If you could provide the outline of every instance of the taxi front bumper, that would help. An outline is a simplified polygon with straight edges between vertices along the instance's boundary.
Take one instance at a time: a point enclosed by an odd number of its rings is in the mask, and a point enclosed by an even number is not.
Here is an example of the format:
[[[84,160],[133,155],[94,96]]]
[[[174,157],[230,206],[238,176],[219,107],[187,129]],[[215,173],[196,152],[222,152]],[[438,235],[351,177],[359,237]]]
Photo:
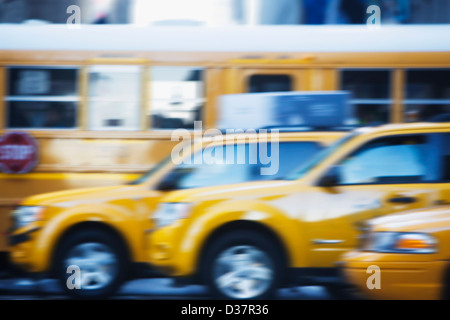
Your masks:
[[[446,274],[448,270],[449,261],[444,261],[434,260],[430,257],[428,261],[421,256],[421,261],[411,261],[405,260],[401,254],[378,253],[358,251],[352,251],[345,255],[341,263],[343,279],[354,287],[361,293],[369,298],[388,300],[433,300],[442,299],[445,284]],[[375,275],[378,271],[379,275]]]

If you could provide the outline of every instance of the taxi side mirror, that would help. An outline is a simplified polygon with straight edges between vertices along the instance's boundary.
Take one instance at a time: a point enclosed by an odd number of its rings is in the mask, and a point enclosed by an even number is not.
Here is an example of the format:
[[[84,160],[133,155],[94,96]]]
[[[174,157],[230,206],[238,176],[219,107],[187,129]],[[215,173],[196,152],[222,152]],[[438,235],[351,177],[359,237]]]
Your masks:
[[[171,191],[176,189],[176,183],[173,181],[168,180],[164,180],[158,184],[156,189],[162,191]]]
[[[338,166],[334,166],[329,170],[328,170],[326,174],[320,178],[318,182],[318,186],[327,188],[336,186],[339,184],[340,180],[340,167]]]
[[[174,170],[167,175],[157,184],[156,189],[162,191],[171,191],[177,189],[179,174],[176,170]]]

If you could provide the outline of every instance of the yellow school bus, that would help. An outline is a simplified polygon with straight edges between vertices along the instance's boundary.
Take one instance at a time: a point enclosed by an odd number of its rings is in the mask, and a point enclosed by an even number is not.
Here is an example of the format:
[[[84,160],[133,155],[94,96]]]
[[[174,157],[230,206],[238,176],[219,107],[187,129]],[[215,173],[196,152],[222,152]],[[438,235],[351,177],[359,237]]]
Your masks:
[[[250,28],[240,27],[144,27],[132,26],[2,25],[0,29],[0,138],[12,133],[24,133],[35,142],[36,160],[27,170],[0,173],[0,235],[9,228],[8,214],[21,199],[34,194],[83,187],[97,187],[121,184],[135,178],[165,158],[177,142],[171,141],[171,134],[176,128],[194,129],[194,121],[202,121],[203,130],[216,127],[219,117],[218,97],[226,94],[258,92],[347,90],[351,92],[356,121],[361,125],[374,122],[387,123],[419,121],[450,110],[450,26],[383,26],[377,31],[364,26],[263,26]],[[0,251],[4,252],[7,246],[3,235],[0,239]]]

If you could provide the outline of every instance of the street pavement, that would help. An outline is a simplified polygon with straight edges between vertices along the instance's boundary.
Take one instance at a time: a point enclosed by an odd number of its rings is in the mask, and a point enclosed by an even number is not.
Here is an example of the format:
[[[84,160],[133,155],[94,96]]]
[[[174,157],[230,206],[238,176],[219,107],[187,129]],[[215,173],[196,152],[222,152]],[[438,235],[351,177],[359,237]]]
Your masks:
[[[162,300],[180,299],[184,300],[209,299],[207,291],[205,287],[198,285],[190,285],[181,287],[175,286],[171,279],[161,278],[153,279],[140,279],[127,282],[112,299],[137,300],[145,299],[154,300]],[[56,280],[49,279],[45,279],[37,281],[26,277],[0,278],[0,300],[14,300],[29,299],[34,300],[47,299],[67,299]],[[297,287],[282,289],[279,290],[276,298],[283,300],[291,300],[295,299],[308,300],[324,300],[333,299],[324,287],[316,286],[309,286],[307,287]]]

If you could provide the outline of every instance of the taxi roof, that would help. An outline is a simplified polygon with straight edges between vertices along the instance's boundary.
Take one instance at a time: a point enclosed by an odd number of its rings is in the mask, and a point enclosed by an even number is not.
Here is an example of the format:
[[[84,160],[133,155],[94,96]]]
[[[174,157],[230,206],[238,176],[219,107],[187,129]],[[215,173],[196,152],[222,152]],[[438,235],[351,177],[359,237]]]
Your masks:
[[[354,130],[355,132],[362,133],[372,133],[393,132],[403,132],[407,131],[416,132],[426,132],[430,130],[450,130],[450,122],[415,122],[413,123],[408,123],[388,124],[373,126],[361,127]]]
[[[248,131],[239,133],[207,135],[202,137],[204,140],[213,141],[231,141],[239,139],[259,140],[264,139],[270,139],[278,137],[285,139],[294,138],[308,140],[325,140],[345,135],[350,133],[369,134],[374,134],[386,132],[421,132],[445,130],[450,130],[450,122],[416,122],[412,123],[383,124],[379,125],[359,127],[349,131],[338,130],[316,131],[297,131],[293,130],[289,131],[284,131],[276,128],[266,129],[261,129],[253,131]]]

